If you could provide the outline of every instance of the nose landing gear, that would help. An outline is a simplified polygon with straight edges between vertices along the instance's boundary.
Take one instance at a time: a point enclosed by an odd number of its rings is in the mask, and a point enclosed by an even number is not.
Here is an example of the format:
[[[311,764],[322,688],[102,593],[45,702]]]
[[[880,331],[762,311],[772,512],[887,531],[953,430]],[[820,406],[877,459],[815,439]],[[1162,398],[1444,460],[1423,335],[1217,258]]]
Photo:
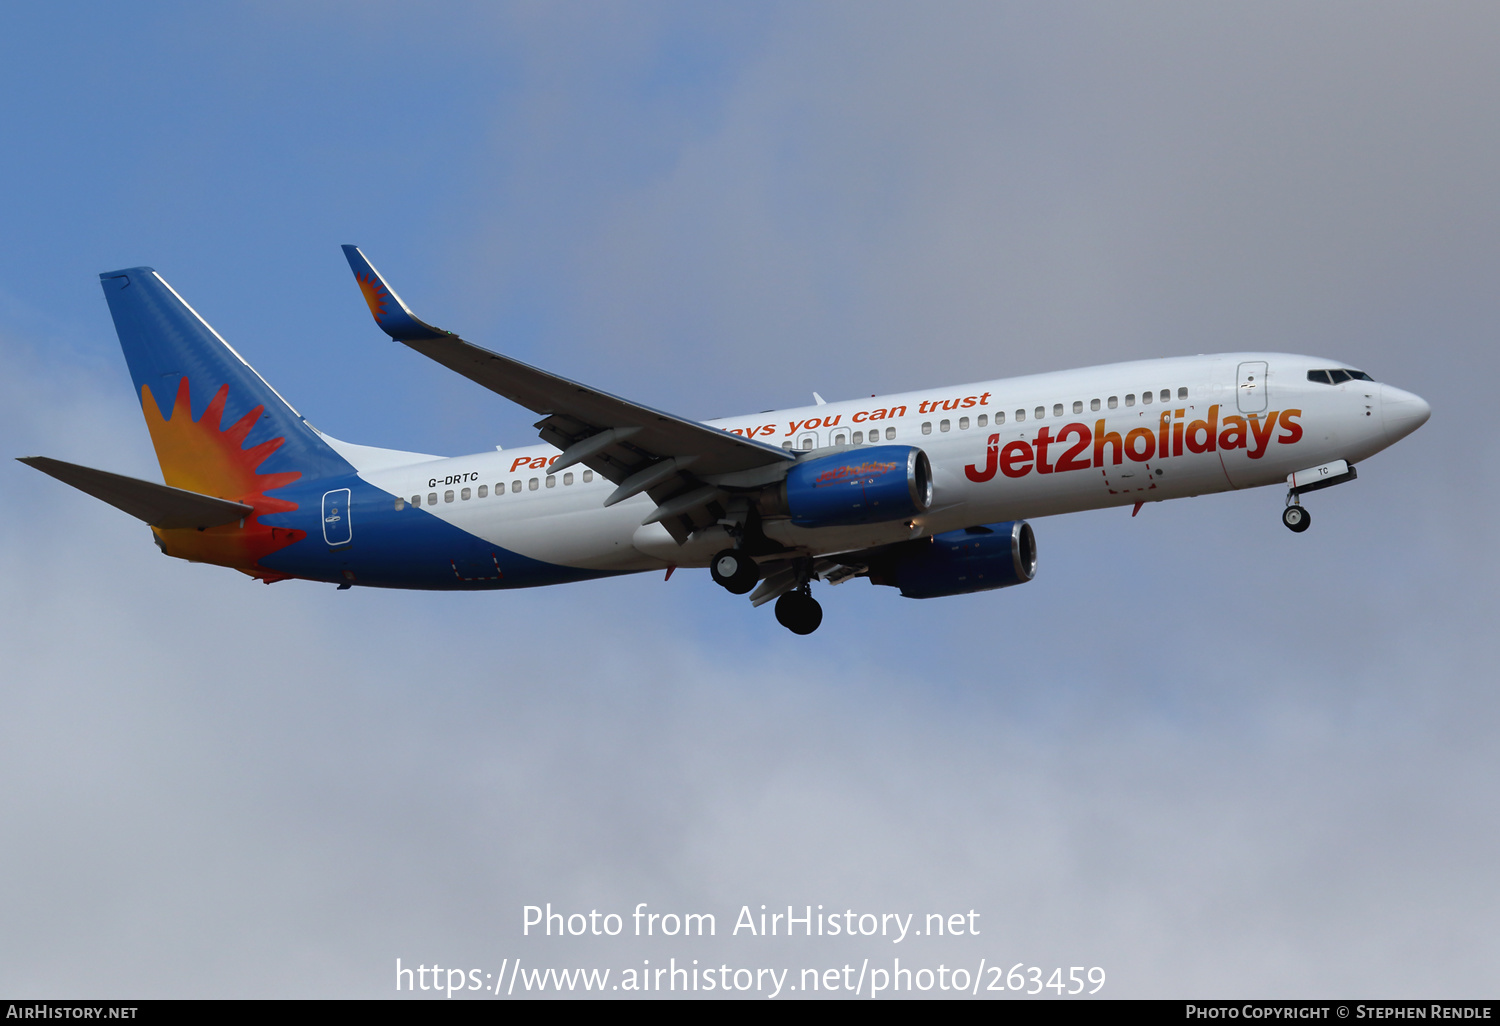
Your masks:
[[[1284,525],[1293,532],[1298,533],[1306,531],[1310,526],[1311,521],[1310,514],[1307,509],[1299,504],[1289,504],[1284,508],[1281,518]]]

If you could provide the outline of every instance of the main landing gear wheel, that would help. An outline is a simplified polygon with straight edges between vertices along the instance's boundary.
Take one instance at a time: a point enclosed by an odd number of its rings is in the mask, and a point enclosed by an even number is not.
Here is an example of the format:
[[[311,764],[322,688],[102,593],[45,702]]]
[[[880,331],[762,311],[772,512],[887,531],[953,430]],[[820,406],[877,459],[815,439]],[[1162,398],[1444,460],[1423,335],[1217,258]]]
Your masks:
[[[1282,514],[1282,520],[1285,526],[1293,532],[1300,533],[1307,530],[1310,526],[1310,514],[1306,508],[1299,505],[1290,505],[1285,508]]]
[[[739,550],[726,549],[714,556],[710,564],[711,577],[717,583],[733,594],[740,595],[745,594],[753,590],[759,580],[760,574],[759,568],[755,561]]]
[[[820,604],[806,591],[799,590],[786,593],[777,600],[775,610],[776,619],[786,628],[798,635],[808,635],[815,631],[821,623],[823,616]]]

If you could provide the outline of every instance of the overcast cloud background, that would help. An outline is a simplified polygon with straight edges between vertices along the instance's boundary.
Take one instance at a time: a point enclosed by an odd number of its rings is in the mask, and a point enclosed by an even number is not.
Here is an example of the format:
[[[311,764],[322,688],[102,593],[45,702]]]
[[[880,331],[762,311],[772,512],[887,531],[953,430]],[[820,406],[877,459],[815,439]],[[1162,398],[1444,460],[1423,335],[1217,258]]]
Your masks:
[[[651,404],[698,417],[1100,362],[1251,347],[1322,354],[1425,396],[1435,411],[1426,428],[1362,466],[1358,483],[1312,496],[1313,531],[1289,534],[1277,489],[1039,520],[1040,575],[1023,590],[917,603],[859,582],[824,591],[825,627],[799,639],[694,571],[489,595],[431,595],[254,583],[233,572],[162,559],[138,523],[13,462],[0,475],[0,991],[15,996],[380,996],[392,992],[394,960],[495,971],[502,960],[624,968],[674,957],[737,967],[1016,963],[1105,967],[1107,996],[1491,996],[1497,992],[1500,914],[1494,406],[1500,309],[1500,9],[1492,4],[491,4],[11,5],[0,17],[0,449],[158,475],[96,274],[150,263],[321,429],[354,441],[447,454],[530,443],[532,416],[384,339],[370,323],[337,245],[359,243],[420,314],[471,339]],[[980,911],[981,937],[845,943],[725,937],[741,904],[884,912]],[[521,906],[549,902],[566,911],[701,911],[719,916],[714,942],[521,938]]]

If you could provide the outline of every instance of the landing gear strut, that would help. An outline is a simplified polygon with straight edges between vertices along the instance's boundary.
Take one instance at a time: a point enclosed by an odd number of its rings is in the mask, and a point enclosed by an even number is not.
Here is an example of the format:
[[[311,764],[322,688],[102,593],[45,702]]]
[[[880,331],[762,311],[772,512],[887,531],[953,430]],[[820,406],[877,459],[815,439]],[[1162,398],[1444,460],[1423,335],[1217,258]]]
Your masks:
[[[778,622],[794,633],[800,635],[808,635],[815,631],[821,623],[823,616],[821,606],[811,595],[809,586],[805,584],[800,588],[783,594],[776,602],[775,613]]]
[[[1308,510],[1299,504],[1288,504],[1283,511],[1281,518],[1284,525],[1293,532],[1300,533],[1306,531],[1310,526],[1311,519]]]
[[[760,578],[760,571],[756,562],[739,549],[725,549],[714,556],[710,564],[710,572],[713,580],[733,594],[740,595],[745,594],[753,590]]]

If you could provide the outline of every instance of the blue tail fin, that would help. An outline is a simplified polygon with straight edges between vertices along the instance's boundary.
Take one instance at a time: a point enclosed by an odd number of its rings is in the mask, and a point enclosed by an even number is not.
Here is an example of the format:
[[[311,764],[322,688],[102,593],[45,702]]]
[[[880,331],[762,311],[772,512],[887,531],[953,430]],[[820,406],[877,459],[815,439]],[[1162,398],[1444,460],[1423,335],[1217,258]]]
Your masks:
[[[264,490],[296,480],[348,473],[353,469],[325,443],[300,415],[151,268],[141,267],[101,274],[101,282],[167,484],[232,499],[226,491],[240,486],[249,474]]]

